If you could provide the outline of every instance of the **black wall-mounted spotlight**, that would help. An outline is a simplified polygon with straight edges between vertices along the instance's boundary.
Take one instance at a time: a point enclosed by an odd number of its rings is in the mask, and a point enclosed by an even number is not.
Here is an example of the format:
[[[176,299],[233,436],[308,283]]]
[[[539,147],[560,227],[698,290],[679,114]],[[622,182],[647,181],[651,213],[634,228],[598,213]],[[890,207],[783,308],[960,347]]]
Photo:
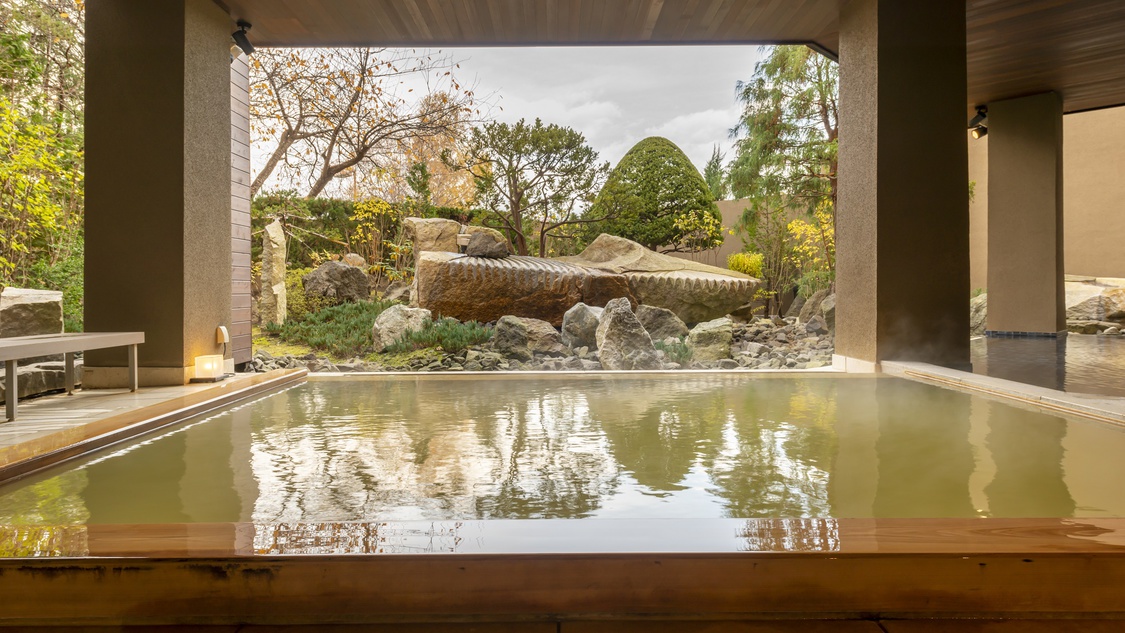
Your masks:
[[[255,50],[254,46],[252,45],[247,36],[247,31],[253,26],[245,20],[240,20],[236,22],[239,29],[232,34],[232,38],[235,44],[232,47],[232,56],[237,55],[239,50],[247,55],[251,55]]]
[[[987,135],[988,129],[985,123],[987,119],[987,106],[978,106],[976,109],[976,114],[969,122],[968,126],[974,139],[979,139]]]

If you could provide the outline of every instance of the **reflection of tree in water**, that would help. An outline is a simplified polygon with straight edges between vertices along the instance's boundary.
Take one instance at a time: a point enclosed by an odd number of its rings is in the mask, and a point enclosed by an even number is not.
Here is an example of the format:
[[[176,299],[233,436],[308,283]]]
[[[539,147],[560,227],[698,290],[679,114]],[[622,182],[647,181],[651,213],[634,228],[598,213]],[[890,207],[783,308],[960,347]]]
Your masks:
[[[738,535],[746,540],[742,551],[838,551],[841,547],[838,519],[830,518],[761,518],[747,521]]]
[[[82,494],[86,486],[86,472],[82,470],[72,470],[54,476],[34,478],[0,489],[0,525],[71,525],[87,523],[89,516]]]
[[[616,471],[597,433],[590,427],[581,390],[553,383],[554,391],[530,390],[529,395],[512,398],[513,388],[528,392],[527,385],[497,381],[377,381],[312,385],[308,389],[330,391],[330,396],[293,390],[284,404],[285,411],[259,416],[255,426],[255,474],[262,492],[254,516],[258,521],[327,520],[522,517],[574,517],[588,515],[616,485]],[[308,401],[318,404],[310,415],[303,408]]]
[[[641,485],[657,491],[676,491],[684,487],[681,483],[696,462],[709,462],[718,451],[722,442],[722,432],[726,421],[729,395],[722,379],[687,379],[682,381],[659,380],[642,383],[635,381],[608,383],[602,388],[588,393],[592,417],[604,432],[616,461]]]
[[[709,470],[715,486],[713,494],[726,500],[726,514],[732,517],[812,517],[829,515],[827,492],[831,459],[835,449],[835,435],[832,429],[833,403],[836,381],[815,379],[800,380],[778,379],[761,379],[743,383],[731,391],[732,419],[726,445]]]

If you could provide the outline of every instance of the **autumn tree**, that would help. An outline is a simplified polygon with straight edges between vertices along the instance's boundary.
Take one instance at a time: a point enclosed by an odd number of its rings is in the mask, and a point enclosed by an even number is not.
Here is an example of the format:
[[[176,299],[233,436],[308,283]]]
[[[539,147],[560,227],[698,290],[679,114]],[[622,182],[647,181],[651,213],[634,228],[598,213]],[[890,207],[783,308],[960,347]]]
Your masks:
[[[397,49],[356,48],[352,49],[260,49],[251,59],[251,122],[256,142],[272,147],[261,170],[255,175],[250,190],[254,196],[280,168],[290,179],[307,181],[306,196],[318,196],[336,178],[355,174],[359,169],[378,174],[391,169],[390,160],[396,160],[406,145],[418,139],[458,134],[458,125],[477,114],[474,92],[460,83],[454,75],[457,65],[450,57]]]
[[[613,169],[593,205],[592,211],[595,215],[612,218],[590,229],[627,238],[640,243],[651,249],[666,252],[705,250],[721,244],[723,240],[720,214],[711,191],[697,169],[679,147],[663,137],[649,137],[636,144]]]
[[[584,213],[608,171],[608,164],[598,162],[597,152],[590,147],[582,134],[568,127],[544,123],[537,118],[532,125],[522,119],[514,124],[492,122],[473,129],[470,133],[462,160],[456,161],[447,158],[450,165],[470,174],[476,185],[479,204],[491,211],[491,223],[508,233],[519,255],[528,255],[531,251],[530,244],[537,245],[539,255],[547,254],[548,239],[564,237],[563,231],[576,225],[604,220],[606,216]]]

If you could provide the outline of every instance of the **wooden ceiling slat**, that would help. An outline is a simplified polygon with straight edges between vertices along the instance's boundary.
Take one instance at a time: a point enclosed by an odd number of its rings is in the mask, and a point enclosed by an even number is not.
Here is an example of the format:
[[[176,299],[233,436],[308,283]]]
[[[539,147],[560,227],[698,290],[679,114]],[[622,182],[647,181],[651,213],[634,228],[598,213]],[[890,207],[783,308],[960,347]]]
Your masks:
[[[459,45],[549,45],[683,43],[766,43],[770,41],[810,41],[835,51],[838,44],[838,11],[842,0],[215,0],[237,17],[255,24],[250,37],[259,46],[371,45],[417,47]],[[968,83],[969,105],[1052,90],[1061,92],[1065,112],[1125,104],[1125,5],[1125,0],[967,0]]]

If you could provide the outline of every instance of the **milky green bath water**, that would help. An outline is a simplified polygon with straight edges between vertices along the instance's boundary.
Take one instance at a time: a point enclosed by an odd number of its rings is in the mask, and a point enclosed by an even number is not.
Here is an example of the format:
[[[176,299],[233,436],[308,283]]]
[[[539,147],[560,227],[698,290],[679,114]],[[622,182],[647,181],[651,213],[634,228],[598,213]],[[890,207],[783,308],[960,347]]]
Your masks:
[[[680,375],[663,378],[330,380],[307,383],[0,488],[0,524],[158,523],[252,521],[262,523],[297,522],[547,518],[954,517],[1024,517],[1125,516],[1125,433],[1102,424],[1035,412],[948,390],[892,378]]]

